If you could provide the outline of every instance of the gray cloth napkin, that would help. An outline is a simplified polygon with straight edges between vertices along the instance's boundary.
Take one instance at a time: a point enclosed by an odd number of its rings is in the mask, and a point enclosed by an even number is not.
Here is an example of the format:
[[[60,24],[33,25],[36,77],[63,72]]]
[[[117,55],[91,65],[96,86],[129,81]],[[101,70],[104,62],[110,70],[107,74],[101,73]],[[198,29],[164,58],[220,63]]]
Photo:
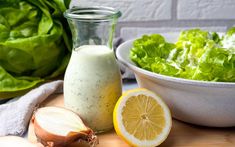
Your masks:
[[[134,73],[124,65],[120,62],[118,61],[119,66],[122,73],[122,79],[135,79]],[[115,53],[117,48],[117,47],[124,42],[122,38],[118,37],[120,38],[115,38],[114,41],[114,45]]]
[[[135,79],[134,73],[124,65],[120,62],[118,61],[119,66],[122,73],[122,79]]]
[[[5,104],[0,105],[0,136],[13,135],[23,135],[27,128],[29,121],[36,106],[46,99],[50,95],[55,93],[59,93],[63,91],[63,81],[61,80],[57,80],[59,81],[55,81],[48,83],[44,84],[37,88],[32,90],[23,96],[21,97],[16,98],[10,101]]]

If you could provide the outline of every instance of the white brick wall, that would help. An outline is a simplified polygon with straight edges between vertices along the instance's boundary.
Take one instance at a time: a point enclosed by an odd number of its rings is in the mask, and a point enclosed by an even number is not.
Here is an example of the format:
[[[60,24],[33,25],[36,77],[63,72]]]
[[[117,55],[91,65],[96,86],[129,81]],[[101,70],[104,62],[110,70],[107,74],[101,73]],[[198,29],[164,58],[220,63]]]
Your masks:
[[[171,31],[172,32],[179,31],[183,29],[192,28],[198,27],[213,31],[224,31],[235,24],[235,0],[72,0],[71,6],[77,5],[80,6],[90,6],[95,5],[110,6],[119,9],[123,14],[119,21],[117,29],[117,36],[120,36],[126,40],[148,33],[158,33]]]
[[[120,10],[122,12],[122,16],[119,21],[140,21],[159,20],[167,20],[171,19],[171,0],[79,0],[77,1],[73,1],[73,6],[76,2],[76,5],[87,6],[101,6],[99,5],[113,7]]]
[[[180,19],[194,19],[198,20],[205,19],[223,19],[221,20],[228,19],[235,19],[235,0],[178,0],[177,14],[177,18]]]

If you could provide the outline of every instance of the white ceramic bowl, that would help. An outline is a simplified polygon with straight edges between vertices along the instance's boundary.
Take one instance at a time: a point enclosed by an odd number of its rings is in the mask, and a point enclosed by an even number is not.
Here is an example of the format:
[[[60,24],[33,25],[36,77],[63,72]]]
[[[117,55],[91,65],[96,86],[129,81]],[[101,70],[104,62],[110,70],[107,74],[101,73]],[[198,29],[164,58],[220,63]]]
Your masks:
[[[119,46],[116,53],[118,60],[122,62],[126,66],[133,71],[137,80],[139,86],[153,91],[157,94],[164,99],[164,100],[168,105],[174,118],[187,122],[191,123],[205,126],[224,127],[235,126],[235,83],[223,82],[209,82],[190,80],[178,78],[157,74],[140,68],[136,66],[136,64],[131,61],[129,57],[129,53],[132,46],[133,40],[131,40],[126,42]],[[171,34],[167,33],[162,35],[166,38],[166,40],[174,42],[178,36],[178,33]]]

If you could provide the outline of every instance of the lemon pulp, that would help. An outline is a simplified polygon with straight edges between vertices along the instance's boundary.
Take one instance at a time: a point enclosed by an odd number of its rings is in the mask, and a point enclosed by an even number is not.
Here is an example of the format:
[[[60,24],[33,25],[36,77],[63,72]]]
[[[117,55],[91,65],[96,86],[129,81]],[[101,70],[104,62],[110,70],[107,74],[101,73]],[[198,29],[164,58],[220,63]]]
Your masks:
[[[154,93],[149,90],[142,88],[138,88],[136,89],[130,90],[123,93],[123,94],[119,99],[116,105],[113,113],[113,117],[114,127],[117,134],[125,141],[131,146],[146,147],[150,147],[157,146],[163,142],[168,136],[171,129],[172,123],[171,115],[169,109],[162,99]]]
[[[128,99],[126,103],[126,106],[123,107],[122,117],[123,124],[127,131],[128,132],[140,140],[151,140],[157,137],[162,131],[165,125],[164,112],[161,106],[152,97],[143,95],[139,95],[137,96],[133,96]]]

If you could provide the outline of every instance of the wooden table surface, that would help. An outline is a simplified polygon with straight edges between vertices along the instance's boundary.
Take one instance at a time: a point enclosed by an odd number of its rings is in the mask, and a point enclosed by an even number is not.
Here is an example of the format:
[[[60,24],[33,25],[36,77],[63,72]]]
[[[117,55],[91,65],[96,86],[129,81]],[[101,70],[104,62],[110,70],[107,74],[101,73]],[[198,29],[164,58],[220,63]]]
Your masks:
[[[167,139],[159,146],[162,147],[235,147],[235,127],[229,128],[212,128],[193,125],[185,123],[182,122],[174,119],[173,121],[173,125],[170,133]],[[114,130],[110,130],[112,131],[102,134],[98,135],[99,140],[99,144],[98,147],[129,147],[126,143],[117,136]],[[63,100],[63,96],[61,93],[60,95],[56,95],[52,96],[45,101],[41,106],[41,107],[46,106],[62,106],[64,105]],[[28,135],[28,139],[32,142],[36,142],[36,138],[34,134],[33,127],[30,123]],[[88,145],[82,144],[75,144],[70,146],[71,147],[85,147]]]

